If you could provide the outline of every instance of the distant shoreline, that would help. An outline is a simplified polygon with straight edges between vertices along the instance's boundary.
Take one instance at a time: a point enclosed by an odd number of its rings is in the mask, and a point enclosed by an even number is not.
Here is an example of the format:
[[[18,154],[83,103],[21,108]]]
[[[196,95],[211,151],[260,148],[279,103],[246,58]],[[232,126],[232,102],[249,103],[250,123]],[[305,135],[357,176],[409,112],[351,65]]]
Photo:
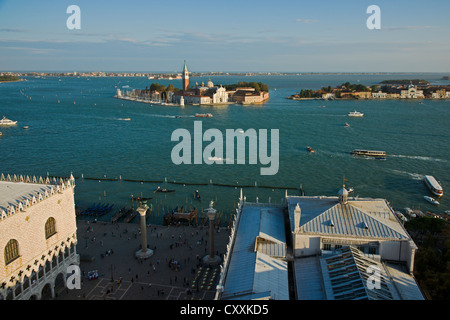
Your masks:
[[[0,80],[0,83],[9,83],[13,82],[28,81],[25,79],[19,79],[17,80]]]

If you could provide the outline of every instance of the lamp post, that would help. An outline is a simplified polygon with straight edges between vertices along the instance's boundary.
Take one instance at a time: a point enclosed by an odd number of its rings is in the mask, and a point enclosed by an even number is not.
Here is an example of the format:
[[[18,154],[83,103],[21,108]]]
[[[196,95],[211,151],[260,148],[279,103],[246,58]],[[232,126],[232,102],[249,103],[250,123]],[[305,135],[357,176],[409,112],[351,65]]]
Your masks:
[[[140,218],[141,240],[141,249],[136,252],[136,257],[140,259],[144,259],[148,258],[153,255],[153,250],[147,248],[147,244],[146,225],[146,213],[148,209],[146,202],[141,202],[139,207],[135,210],[140,214]]]
[[[209,207],[206,211],[207,216],[209,220],[209,231],[210,235],[209,239],[210,245],[209,255],[208,255],[203,258],[203,262],[206,264],[215,265],[215,264],[219,264],[221,261],[220,257],[216,256],[214,253],[214,222],[216,215],[217,210],[213,208],[213,201],[211,201]]]

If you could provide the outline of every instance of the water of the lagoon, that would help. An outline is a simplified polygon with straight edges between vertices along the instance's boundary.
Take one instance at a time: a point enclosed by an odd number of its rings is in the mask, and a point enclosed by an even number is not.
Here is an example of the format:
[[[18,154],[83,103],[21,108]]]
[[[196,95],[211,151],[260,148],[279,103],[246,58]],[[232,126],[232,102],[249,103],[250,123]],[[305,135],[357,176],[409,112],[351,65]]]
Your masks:
[[[385,75],[334,75],[255,76],[251,77],[220,76],[210,78],[216,84],[227,84],[239,81],[262,81],[270,86],[270,101],[262,105],[195,106],[178,107],[153,105],[114,99],[116,89],[142,89],[154,82],[181,88],[181,80],[149,80],[145,78],[90,78],[62,77],[30,78],[26,81],[0,84],[0,116],[19,121],[17,126],[0,129],[0,173],[45,176],[69,176],[71,171],[76,178],[75,200],[80,209],[97,202],[115,204],[115,211],[124,206],[131,206],[130,195],[150,197],[154,212],[149,221],[160,224],[164,212],[177,206],[194,207],[201,211],[213,200],[222,217],[222,224],[226,224],[231,213],[235,211],[241,185],[245,185],[244,194],[249,201],[269,202],[280,203],[288,186],[288,195],[298,195],[301,185],[306,195],[335,195],[342,186],[344,176],[346,185],[354,188],[354,196],[386,198],[395,209],[401,210],[405,207],[441,212],[450,209],[450,202],[447,195],[450,191],[450,101],[415,100],[405,101],[292,101],[284,98],[305,89],[317,89],[323,86],[334,86],[347,82],[372,85],[386,79],[425,79],[434,84],[443,84],[442,74]],[[261,163],[240,165],[174,165],[171,159],[171,150],[178,143],[170,141],[174,129],[185,128],[192,133],[194,121],[202,120],[203,130],[216,127],[225,135],[225,129],[279,129],[279,172],[272,176],[260,176]],[[427,174],[435,176],[442,184],[445,193],[438,208],[424,201],[423,195],[431,195],[421,179]],[[387,151],[387,161],[352,157],[349,152],[356,148]],[[177,190],[171,194],[152,193],[157,186]],[[348,118],[347,113],[355,109],[366,114],[363,118]],[[200,119],[194,117],[195,113],[212,113],[214,118]],[[87,178],[123,178],[118,181],[105,181],[82,179]],[[153,183],[128,182],[122,179],[162,181]],[[200,191],[202,202],[192,200],[195,189]],[[191,83],[207,82],[209,78],[191,78]],[[172,181],[199,184],[195,185],[171,184]],[[307,153],[306,146],[314,147],[315,153]],[[214,186],[209,182],[229,185],[237,187]],[[99,219],[111,219],[110,214]],[[351,127],[343,127],[346,121]]]

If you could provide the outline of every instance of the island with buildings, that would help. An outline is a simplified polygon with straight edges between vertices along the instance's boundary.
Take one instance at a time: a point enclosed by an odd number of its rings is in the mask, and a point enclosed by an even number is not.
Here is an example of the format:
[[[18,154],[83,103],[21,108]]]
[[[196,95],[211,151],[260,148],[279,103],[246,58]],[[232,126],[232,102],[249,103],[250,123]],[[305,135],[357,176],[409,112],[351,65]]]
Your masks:
[[[14,75],[0,73],[0,83],[5,82],[10,82],[23,81],[23,79],[20,79],[18,76]]]
[[[223,85],[216,86],[210,79],[205,86],[203,81],[200,85],[197,81],[194,86],[189,87],[189,72],[185,62],[181,78],[182,80],[182,89],[177,89],[171,84],[166,87],[157,83],[153,83],[150,87],[142,90],[134,89],[128,91],[117,89],[115,98],[122,99],[155,104],[184,106],[185,105],[219,105],[234,104],[238,103],[244,105],[265,103],[269,98],[269,89],[266,84],[259,82],[240,82],[236,84],[221,86]]]
[[[330,86],[322,88],[318,90],[303,89],[297,94],[291,95],[286,99],[299,100],[313,100],[320,99],[324,100],[347,99],[435,99],[450,99],[450,85],[431,85],[428,81],[416,79],[417,80],[386,80],[381,82],[380,85],[373,85],[369,87],[361,84],[352,84],[348,82],[342,84],[334,88]]]

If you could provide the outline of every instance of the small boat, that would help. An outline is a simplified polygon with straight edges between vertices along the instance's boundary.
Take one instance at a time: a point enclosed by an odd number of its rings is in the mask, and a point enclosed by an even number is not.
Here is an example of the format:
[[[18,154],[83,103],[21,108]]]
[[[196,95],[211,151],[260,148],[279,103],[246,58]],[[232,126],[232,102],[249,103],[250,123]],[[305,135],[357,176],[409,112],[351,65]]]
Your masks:
[[[132,195],[130,197],[132,201],[145,201],[150,200],[153,198],[151,197],[136,197]]]
[[[172,190],[158,187],[154,192],[155,193],[159,192],[164,193],[168,193],[175,192],[175,190]]]
[[[352,155],[357,155],[370,156],[378,158],[386,158],[386,152],[384,151],[366,150],[356,149],[351,152]]]
[[[0,136],[2,136],[2,132],[0,132]]]
[[[345,122],[345,127],[350,127],[350,124],[346,123]]]
[[[196,190],[194,196],[195,199],[201,201],[201,198],[199,193],[198,190]]]
[[[426,185],[430,190],[433,194],[439,197],[443,196],[443,190],[441,186],[433,176],[427,175],[426,175],[423,180]]]
[[[314,153],[315,151],[315,150],[308,146],[307,149],[308,152]]]
[[[28,126],[24,126],[23,129],[29,129],[29,127]]]
[[[417,216],[412,209],[411,209],[407,207],[406,209],[405,207],[405,212],[408,216],[413,217],[413,218]]]
[[[424,199],[431,203],[435,205],[439,205],[440,203],[436,200],[433,198],[428,196],[424,196]]]
[[[4,116],[3,115],[3,119],[0,120],[0,125],[5,126],[16,125],[17,123],[17,121],[13,121],[9,119],[8,119]]]
[[[210,113],[202,114],[197,113],[196,112],[195,117],[206,117],[210,118],[208,117],[212,117],[214,116]]]
[[[348,116],[353,117],[363,117],[364,115],[364,113],[359,112],[355,110],[355,111],[350,112],[349,111]]]

